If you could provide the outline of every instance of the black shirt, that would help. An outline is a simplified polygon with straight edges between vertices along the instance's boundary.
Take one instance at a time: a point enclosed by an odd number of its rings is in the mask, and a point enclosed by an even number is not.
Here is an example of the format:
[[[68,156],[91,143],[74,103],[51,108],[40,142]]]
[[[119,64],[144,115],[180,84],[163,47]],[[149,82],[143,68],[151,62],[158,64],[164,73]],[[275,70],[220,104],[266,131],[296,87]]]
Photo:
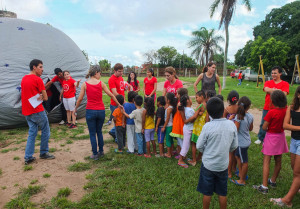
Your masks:
[[[156,112],[156,120],[155,124],[157,124],[157,119],[160,118],[161,118],[160,124],[157,126],[159,127],[163,126],[165,122],[164,115],[165,115],[165,111],[164,107],[159,107]]]
[[[292,125],[296,126],[300,126],[300,112],[296,112],[293,110],[289,111],[291,112],[292,124]],[[300,140],[300,131],[292,131],[291,133],[291,137],[296,140]]]

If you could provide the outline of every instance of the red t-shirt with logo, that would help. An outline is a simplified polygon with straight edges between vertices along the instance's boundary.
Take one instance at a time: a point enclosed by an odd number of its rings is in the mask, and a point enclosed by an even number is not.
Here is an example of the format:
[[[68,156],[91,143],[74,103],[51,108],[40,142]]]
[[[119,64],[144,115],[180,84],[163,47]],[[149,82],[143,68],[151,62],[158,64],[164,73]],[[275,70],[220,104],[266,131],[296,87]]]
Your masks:
[[[154,86],[156,82],[157,84],[157,79],[156,77],[152,77],[149,81],[149,79],[147,76],[144,80],[144,84],[145,92],[146,95],[150,95],[154,89]]]
[[[58,83],[59,81],[62,87],[63,85],[63,83],[64,79],[59,77],[57,75],[53,77],[51,81],[53,82],[53,83],[58,81]]]
[[[63,97],[66,98],[71,98],[75,97],[76,89],[75,85],[74,84],[76,81],[74,79],[70,78],[69,80],[63,80],[63,84],[62,86],[64,91],[63,93]]]
[[[269,124],[267,132],[274,133],[280,133],[284,131],[283,127],[283,123],[287,108],[275,108],[268,111],[268,112],[264,118],[265,121],[269,122]]]
[[[176,97],[177,93],[177,91],[178,89],[183,87],[182,81],[181,81],[178,79],[177,78],[175,82],[172,86],[169,80],[166,81],[164,85],[164,89],[165,87],[167,91],[167,93],[174,93]]]
[[[108,82],[109,88],[112,93],[112,91],[113,88],[116,88],[117,93],[124,96],[125,98],[124,87],[124,81],[122,77],[118,77],[113,74],[109,79]],[[115,106],[117,105],[113,99],[111,99],[111,105]]]
[[[136,91],[138,87],[139,86],[134,83],[136,82],[130,82],[130,84],[133,88],[133,91]],[[139,81],[137,79],[137,84],[139,84]]]
[[[30,75],[26,75],[22,78],[21,85],[21,94],[22,110],[22,114],[26,116],[36,113],[44,111],[43,105],[41,104],[39,105],[35,108],[33,108],[28,99],[36,95],[36,94],[40,94],[42,90],[45,90],[45,87],[42,79],[38,76],[33,74],[28,74]]]
[[[276,84],[274,81],[275,80],[269,80],[271,81],[266,81],[264,87],[264,88],[266,87],[274,89],[279,89],[283,91],[283,92],[287,92],[288,95],[289,93],[289,85],[286,81],[282,81]],[[269,110],[274,108],[274,107],[271,103],[270,95],[268,92],[265,97],[265,104],[263,109],[265,110]]]

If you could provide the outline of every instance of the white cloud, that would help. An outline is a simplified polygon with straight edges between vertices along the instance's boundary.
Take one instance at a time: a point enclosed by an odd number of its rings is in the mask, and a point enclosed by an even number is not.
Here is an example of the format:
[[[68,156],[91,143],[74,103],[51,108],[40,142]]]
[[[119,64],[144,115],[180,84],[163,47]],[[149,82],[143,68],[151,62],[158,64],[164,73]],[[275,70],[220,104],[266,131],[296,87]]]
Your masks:
[[[286,3],[290,3],[295,1],[297,0],[287,0]]]
[[[18,18],[22,19],[26,19],[33,20],[36,18],[42,17],[47,15],[49,12],[49,11],[46,5],[46,0],[4,0],[1,5],[9,11],[11,11],[17,13]]]
[[[182,29],[180,30],[180,34],[181,34],[185,36],[191,37],[192,35],[192,30],[188,30]]]
[[[256,16],[256,8],[253,8],[252,6],[251,11],[248,11],[247,7],[244,5],[237,5],[236,10],[236,15],[239,16],[249,16],[251,17]]]
[[[138,51],[134,51],[133,54],[135,57],[138,63],[143,63],[145,60],[145,58],[142,52]]]
[[[271,12],[272,9],[278,8],[282,7],[279,5],[271,5],[267,6],[267,7],[265,11],[265,13],[267,13]]]

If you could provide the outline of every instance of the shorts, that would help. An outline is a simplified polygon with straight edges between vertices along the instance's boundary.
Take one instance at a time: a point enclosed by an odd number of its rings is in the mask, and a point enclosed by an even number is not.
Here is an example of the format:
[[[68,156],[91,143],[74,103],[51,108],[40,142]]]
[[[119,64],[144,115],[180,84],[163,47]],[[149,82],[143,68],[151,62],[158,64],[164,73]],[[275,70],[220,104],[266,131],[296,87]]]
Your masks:
[[[154,137],[155,129],[144,129],[144,131],[145,141],[148,142],[151,140],[152,141],[154,141]]]
[[[165,130],[166,144],[167,147],[171,147],[174,142],[173,137],[170,136],[170,134],[172,131],[172,126],[168,126],[170,127],[166,127]]]
[[[66,110],[73,111],[75,110],[75,101],[76,103],[75,97],[71,97],[73,98],[63,98],[63,103]]]
[[[161,143],[159,144],[164,143],[165,132],[161,132],[161,128],[163,127],[158,127],[157,133],[158,143]]]
[[[244,148],[238,147],[235,152],[235,156],[239,157],[241,159],[241,163],[248,163],[248,147]]]
[[[296,140],[292,138],[291,140],[290,147],[290,152],[293,154],[300,155],[300,140]]]
[[[225,170],[220,172],[211,171],[205,168],[202,162],[199,180],[197,188],[197,192],[198,191],[204,195],[208,196],[212,196],[214,192],[219,195],[222,196],[227,196],[227,189],[228,173],[228,169]]]

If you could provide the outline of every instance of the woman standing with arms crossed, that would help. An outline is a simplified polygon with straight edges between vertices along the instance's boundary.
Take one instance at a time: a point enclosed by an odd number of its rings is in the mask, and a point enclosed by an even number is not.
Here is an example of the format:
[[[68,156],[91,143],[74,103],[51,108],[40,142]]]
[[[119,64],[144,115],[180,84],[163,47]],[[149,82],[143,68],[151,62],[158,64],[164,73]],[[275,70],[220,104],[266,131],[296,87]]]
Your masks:
[[[194,84],[194,88],[195,92],[198,92],[197,85],[198,85],[200,81],[202,81],[202,85],[201,90],[204,90],[206,93],[208,90],[212,90],[216,92],[215,87],[215,82],[217,82],[219,88],[218,93],[219,94],[221,94],[221,85],[219,76],[216,74],[215,73],[216,68],[216,64],[212,62],[209,62],[205,68],[204,66],[203,73],[200,74]],[[207,67],[207,72],[206,70]]]
[[[147,76],[144,80],[144,98],[151,97],[152,97],[155,102],[156,99],[157,82],[157,78],[155,77],[154,76],[154,72],[152,68],[151,68],[147,70]]]
[[[81,103],[86,92],[87,97],[86,112],[86,121],[88,126],[93,154],[89,157],[92,159],[97,160],[104,155],[103,150],[104,143],[103,139],[102,128],[105,118],[105,107],[102,98],[102,90],[115,101],[118,106],[121,106],[117,100],[113,94],[112,94],[104,83],[104,82],[100,81],[100,70],[96,67],[91,67],[86,77],[90,79],[82,84],[81,90],[76,104],[75,113]],[[96,135],[97,133],[99,151],[97,151],[97,144]]]

